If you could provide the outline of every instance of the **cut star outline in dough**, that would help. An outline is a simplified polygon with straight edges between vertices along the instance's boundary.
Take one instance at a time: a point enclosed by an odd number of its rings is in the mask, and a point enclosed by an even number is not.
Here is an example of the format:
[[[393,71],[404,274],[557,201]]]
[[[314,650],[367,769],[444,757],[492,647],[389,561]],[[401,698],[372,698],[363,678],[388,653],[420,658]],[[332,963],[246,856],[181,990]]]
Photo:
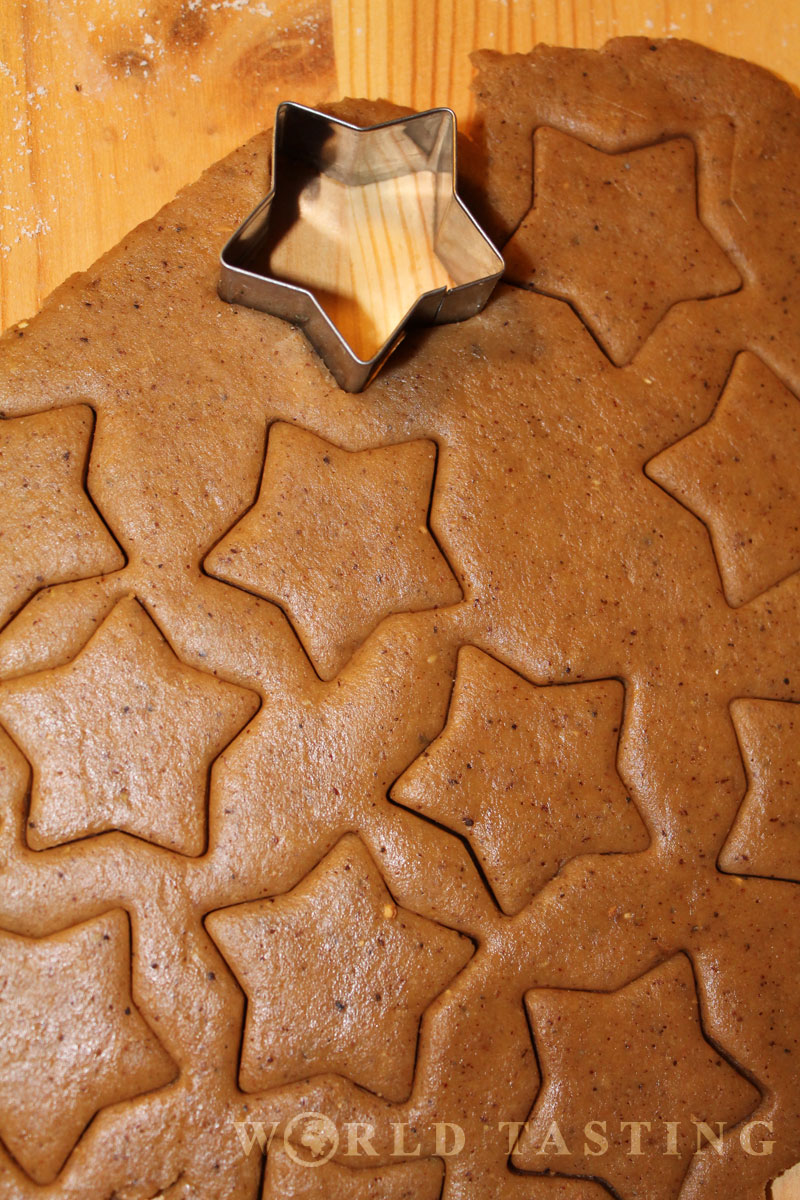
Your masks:
[[[718,865],[725,873],[780,879],[800,883],[800,705],[796,702],[759,699],[737,699],[729,706],[747,777],[747,787],[732,827],[720,852]]]
[[[88,485],[96,418],[88,405],[78,404],[0,421],[0,489],[4,494],[2,524],[0,531],[0,630],[14,619],[40,590],[51,585],[111,574],[124,568],[127,558],[92,498]],[[43,539],[46,546],[45,563],[39,544]]]
[[[800,569],[800,473],[796,467],[800,456],[800,401],[761,359],[747,350],[738,355],[711,416],[703,424],[649,460],[644,469],[647,476],[703,523],[708,531],[725,598],[731,607],[740,607],[784,581]],[[754,478],[761,482],[757,496],[752,491]],[[762,453],[755,461],[757,471],[751,470],[757,449]],[[740,447],[740,443],[749,447],[749,457]]]
[[[696,150],[688,136],[676,137],[623,152],[608,153],[551,126],[540,126],[534,133],[533,204],[504,248],[506,281],[562,299],[574,309],[605,354],[618,367],[630,362],[669,310],[682,301],[708,299],[738,291],[742,281],[738,271],[700,219],[696,178]],[[674,231],[657,218],[667,205],[683,212],[683,224]],[[616,279],[625,271],[625,279],[619,286],[620,302],[609,291],[608,261],[615,261]]]
[[[0,719],[34,769],[27,829],[28,845],[36,851],[103,832],[122,831],[186,855],[201,855],[206,843],[209,780],[213,762],[247,724],[261,704],[257,694],[189,666],[177,656],[141,603],[132,596],[119,600],[75,657],[63,665],[0,683]]]
[[[245,993],[248,1001],[239,1071],[239,1087],[249,1093],[306,1079],[311,1075],[335,1073],[389,1101],[401,1103],[410,1097],[416,1065],[419,1030],[424,1012],[466,966],[476,950],[470,938],[396,904],[372,856],[359,836],[347,833],[289,893],[216,910],[205,917],[205,927]],[[295,987],[313,989],[304,1010],[299,1010],[293,998]]]
[[[437,446],[424,438],[350,452],[299,426],[277,420],[270,428],[257,500],[206,556],[203,569],[211,576],[259,595],[282,608],[319,677],[327,682],[336,676],[383,619],[396,613],[421,611],[458,604],[463,598],[463,591],[431,528],[429,514],[434,500]]]
[[[49,1184],[55,1179],[97,1111],[165,1086],[177,1078],[177,1066],[141,1014],[131,994],[130,920],[125,910],[114,909],[46,937],[25,937],[0,929],[0,954],[4,986],[0,991],[0,1132],[7,1147],[36,1184]],[[50,1094],[59,1097],[59,1120],[42,1120],[41,1088],[46,1080]],[[92,957],[101,959],[97,970],[89,972]]]
[[[712,1131],[721,1120],[726,1135],[755,1111],[763,1092],[707,1038],[694,966],[686,953],[678,952],[615,991],[604,992],[533,988],[525,997],[542,1077],[541,1088],[510,1157],[514,1167],[534,1173],[558,1171],[582,1178],[601,1178],[619,1195],[659,1196],[661,1200],[676,1200],[697,1147],[695,1120],[707,1123]],[[589,1144],[585,1134],[591,1121],[604,1121],[605,1153],[599,1157],[596,1140]],[[664,1153],[669,1121],[675,1123],[674,1144]],[[606,1033],[600,1041],[597,1037],[599,1027]],[[561,1139],[570,1154],[564,1157]],[[681,1042],[685,1033],[693,1044]]]
[[[395,783],[390,798],[467,840],[485,882],[506,916],[518,913],[568,860],[585,853],[628,853],[646,850],[651,838],[619,772],[618,757],[624,698],[623,684],[613,679],[538,686],[474,646],[463,646],[459,653],[456,676],[445,727]],[[583,773],[586,762],[593,764],[594,774]],[[516,821],[509,821],[514,800]],[[502,761],[490,759],[496,748]],[[562,850],[553,854],[553,842]]]

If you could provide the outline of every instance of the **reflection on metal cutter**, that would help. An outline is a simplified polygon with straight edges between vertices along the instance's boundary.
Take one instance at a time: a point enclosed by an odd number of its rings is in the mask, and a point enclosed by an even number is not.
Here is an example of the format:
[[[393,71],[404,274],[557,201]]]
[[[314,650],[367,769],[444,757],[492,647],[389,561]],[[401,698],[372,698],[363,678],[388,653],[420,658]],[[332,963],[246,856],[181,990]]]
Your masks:
[[[271,313],[300,326],[343,390],[362,391],[401,340],[408,326],[459,321],[477,313],[485,304],[503,270],[502,257],[460,200],[455,190],[456,120],[451,109],[439,108],[364,129],[295,103],[280,104],[275,125],[271,190],[224,247],[221,257],[220,297]]]

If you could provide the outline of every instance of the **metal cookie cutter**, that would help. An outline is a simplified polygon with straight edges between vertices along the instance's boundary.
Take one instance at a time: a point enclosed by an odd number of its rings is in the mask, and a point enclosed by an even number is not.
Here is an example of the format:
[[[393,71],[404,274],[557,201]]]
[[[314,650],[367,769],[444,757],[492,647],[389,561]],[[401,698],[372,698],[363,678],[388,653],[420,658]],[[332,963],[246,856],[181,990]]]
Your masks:
[[[343,390],[362,391],[402,339],[408,326],[464,320],[482,310],[503,270],[503,258],[462,203],[455,190],[456,117],[450,108],[438,108],[364,129],[292,102],[283,102],[276,111],[271,190],[222,249],[219,293],[222,299],[269,312],[299,326]]]

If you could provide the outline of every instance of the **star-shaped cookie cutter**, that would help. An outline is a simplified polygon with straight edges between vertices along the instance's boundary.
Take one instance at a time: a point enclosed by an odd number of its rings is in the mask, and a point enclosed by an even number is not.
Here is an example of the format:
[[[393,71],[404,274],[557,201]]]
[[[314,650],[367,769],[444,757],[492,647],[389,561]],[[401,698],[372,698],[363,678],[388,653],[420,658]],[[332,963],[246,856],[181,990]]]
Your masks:
[[[220,298],[268,312],[299,326],[344,391],[362,391],[402,339],[408,326],[461,321],[481,311],[505,267],[501,256],[456,193],[456,117],[450,108],[437,108],[364,128],[292,102],[283,102],[276,111],[271,190],[221,250]]]

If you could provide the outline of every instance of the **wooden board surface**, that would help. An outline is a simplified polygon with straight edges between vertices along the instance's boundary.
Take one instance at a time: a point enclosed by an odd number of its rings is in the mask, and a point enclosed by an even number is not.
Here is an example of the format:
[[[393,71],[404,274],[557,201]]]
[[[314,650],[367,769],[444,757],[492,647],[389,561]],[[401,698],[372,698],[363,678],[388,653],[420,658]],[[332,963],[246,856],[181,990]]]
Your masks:
[[[468,51],[479,46],[525,51],[538,41],[595,47],[616,35],[688,36],[724,51],[748,57],[800,84],[800,4],[795,0],[334,0],[33,0],[0,0],[0,328],[32,314],[53,287],[75,270],[82,269],[212,162],[271,121],[276,102],[285,97],[311,103],[344,94],[386,97],[419,108],[449,102],[464,121],[470,112]]]

